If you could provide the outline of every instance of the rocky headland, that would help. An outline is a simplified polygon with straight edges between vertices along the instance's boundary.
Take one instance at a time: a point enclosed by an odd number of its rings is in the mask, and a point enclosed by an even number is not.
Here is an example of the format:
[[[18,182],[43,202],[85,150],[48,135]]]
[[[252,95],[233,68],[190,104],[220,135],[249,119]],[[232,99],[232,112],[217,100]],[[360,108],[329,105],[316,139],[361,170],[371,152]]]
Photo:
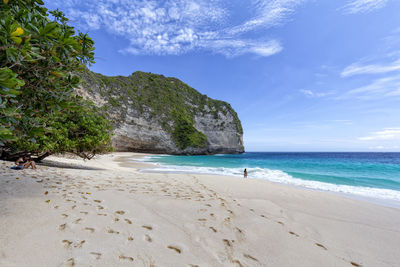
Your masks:
[[[94,102],[114,127],[113,146],[116,151],[125,152],[138,152],[176,154],[192,154],[240,153],[244,152],[242,126],[237,114],[227,102],[212,99],[200,93],[180,80],[155,74],[137,71],[127,77],[121,76],[108,77],[88,70],[82,76],[82,87],[77,91],[81,96]]]

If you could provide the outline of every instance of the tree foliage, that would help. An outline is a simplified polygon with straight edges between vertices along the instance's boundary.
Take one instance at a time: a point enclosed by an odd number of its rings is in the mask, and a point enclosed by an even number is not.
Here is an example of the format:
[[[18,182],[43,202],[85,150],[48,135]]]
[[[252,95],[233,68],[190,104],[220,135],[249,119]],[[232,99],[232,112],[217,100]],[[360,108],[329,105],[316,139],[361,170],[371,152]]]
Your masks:
[[[79,86],[80,80],[76,75],[84,70],[86,64],[94,63],[94,43],[88,35],[80,32],[76,33],[73,27],[67,24],[68,20],[61,11],[57,10],[48,12],[41,0],[3,0],[0,5],[0,148],[3,153],[22,152],[32,152],[38,155],[62,152],[72,152],[89,159],[94,154],[110,150],[110,135],[111,129],[106,120],[94,111],[94,107],[75,94],[74,89]]]

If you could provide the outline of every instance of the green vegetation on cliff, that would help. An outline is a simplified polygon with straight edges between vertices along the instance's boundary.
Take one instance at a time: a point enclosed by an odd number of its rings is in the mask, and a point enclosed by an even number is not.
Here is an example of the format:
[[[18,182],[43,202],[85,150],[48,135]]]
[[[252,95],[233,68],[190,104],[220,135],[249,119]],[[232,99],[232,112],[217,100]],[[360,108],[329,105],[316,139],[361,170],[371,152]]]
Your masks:
[[[171,134],[175,142],[179,148],[184,149],[188,147],[205,147],[207,144],[207,139],[205,135],[197,130],[194,126],[194,121],[195,115],[211,115],[214,119],[218,119],[220,113],[225,114],[230,113],[233,117],[236,127],[237,133],[243,134],[242,126],[236,113],[228,103],[221,101],[212,99],[200,93],[191,87],[176,78],[171,78],[160,75],[138,71],[127,77],[119,76],[109,77],[87,70],[84,74],[82,86],[90,93],[96,93],[92,90],[95,90],[108,101],[103,107],[105,113],[112,109],[116,109],[121,110],[121,106],[130,107],[134,108],[140,112],[139,116],[146,114],[152,118],[156,118],[165,130]],[[112,121],[116,126],[123,121],[125,117],[121,116],[120,120]],[[223,130],[223,122],[220,129]]]
[[[175,142],[181,150],[191,146],[194,147],[205,147],[207,144],[207,139],[205,135],[197,130],[194,126],[193,118],[187,115],[186,111],[182,110],[173,110],[172,113],[173,119],[174,117],[175,126],[172,132],[172,136]]]

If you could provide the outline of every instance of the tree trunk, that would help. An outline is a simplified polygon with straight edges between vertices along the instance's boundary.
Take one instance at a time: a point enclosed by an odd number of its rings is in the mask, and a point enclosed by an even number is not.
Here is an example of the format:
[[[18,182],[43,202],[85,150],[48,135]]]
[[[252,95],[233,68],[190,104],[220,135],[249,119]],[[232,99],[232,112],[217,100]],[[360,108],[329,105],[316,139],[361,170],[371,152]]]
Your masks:
[[[31,155],[33,154],[25,151],[15,152],[11,152],[6,150],[2,150],[0,156],[0,160],[11,161],[15,161],[19,158],[22,157],[22,158],[29,155]],[[51,155],[49,152],[46,152],[42,154],[37,156],[36,158],[32,156],[32,160],[36,162],[40,162],[45,158]]]
[[[45,153],[41,155],[34,159],[32,159],[36,162],[40,162],[45,158],[51,155],[49,152],[45,152]]]

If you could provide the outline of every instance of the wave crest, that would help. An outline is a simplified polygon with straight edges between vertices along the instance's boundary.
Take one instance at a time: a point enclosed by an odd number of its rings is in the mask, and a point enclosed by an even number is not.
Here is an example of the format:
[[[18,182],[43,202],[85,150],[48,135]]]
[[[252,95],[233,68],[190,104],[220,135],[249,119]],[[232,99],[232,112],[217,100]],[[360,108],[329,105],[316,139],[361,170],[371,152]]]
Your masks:
[[[400,191],[385,189],[368,187],[334,184],[316,181],[298,179],[282,171],[256,167],[248,169],[248,178],[258,179],[285,184],[303,187],[316,190],[329,191],[340,193],[351,194],[363,197],[374,198],[379,199],[400,201]],[[156,172],[190,173],[199,174],[220,175],[238,177],[243,177],[243,168],[208,167],[185,166],[171,165],[161,165],[149,171]]]

